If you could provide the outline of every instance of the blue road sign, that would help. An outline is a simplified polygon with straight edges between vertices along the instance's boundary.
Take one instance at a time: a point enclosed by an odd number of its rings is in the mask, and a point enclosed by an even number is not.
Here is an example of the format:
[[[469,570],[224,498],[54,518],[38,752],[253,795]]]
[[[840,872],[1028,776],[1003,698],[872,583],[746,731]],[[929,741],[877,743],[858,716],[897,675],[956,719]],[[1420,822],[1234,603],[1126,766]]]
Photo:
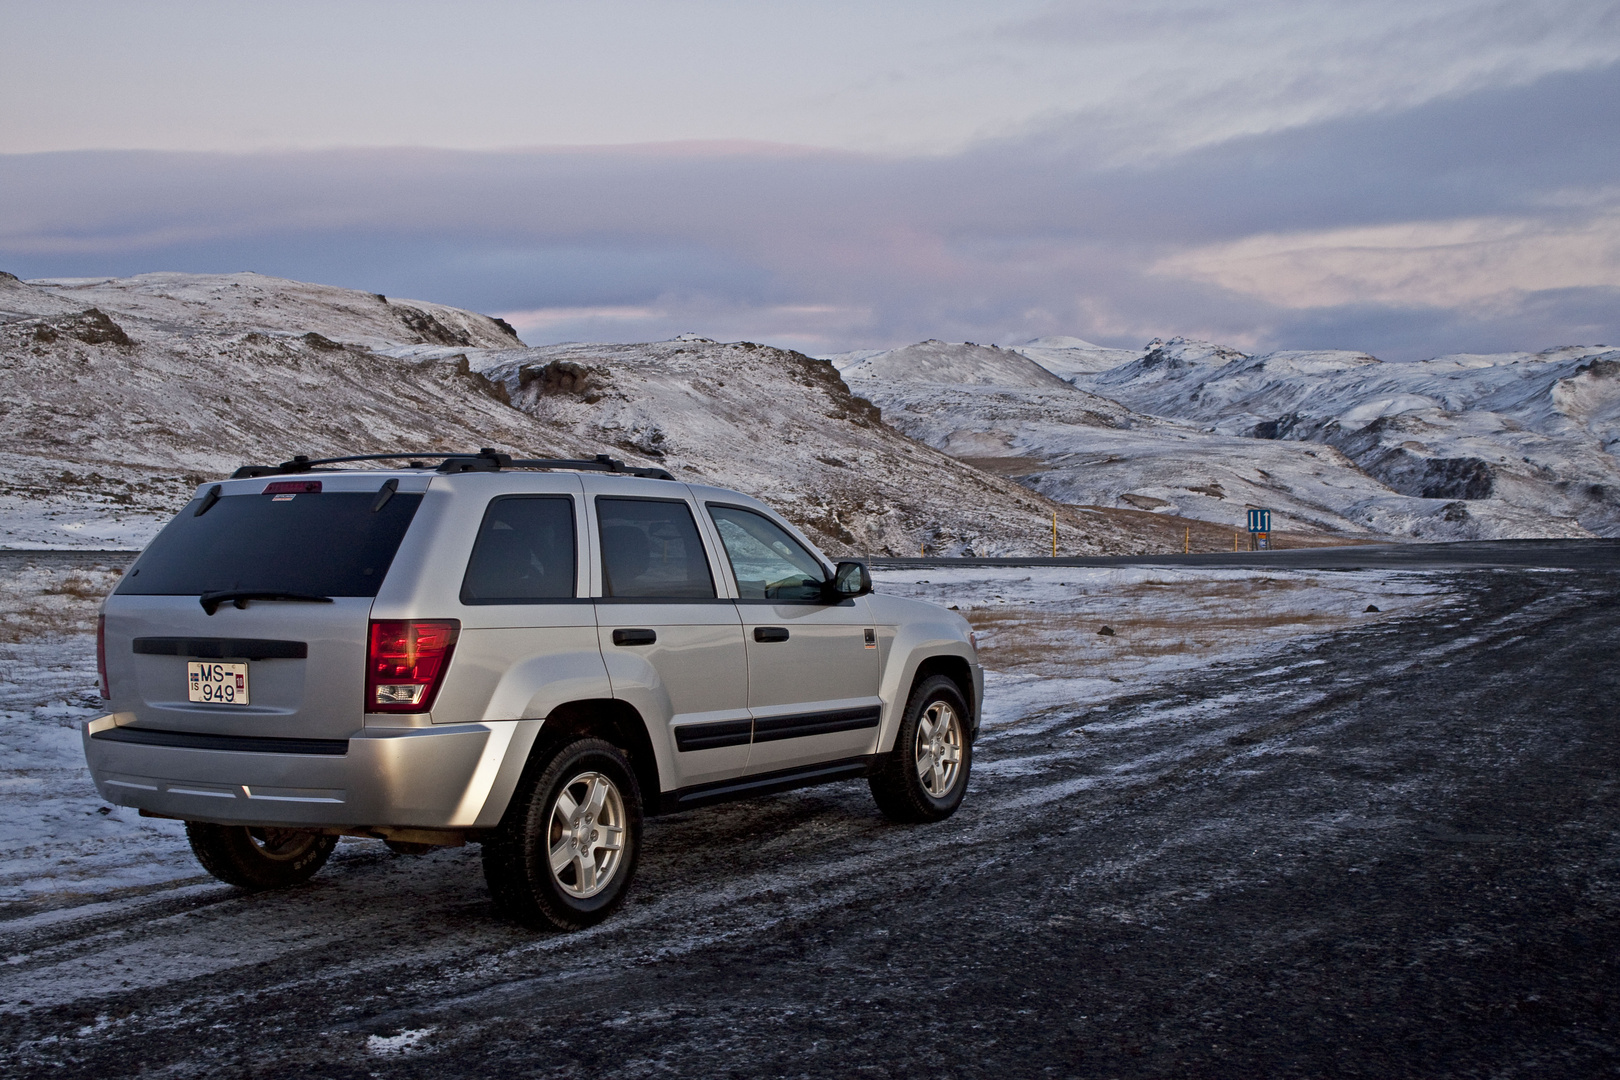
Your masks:
[[[1248,509],[1248,530],[1252,533],[1269,533],[1271,529],[1271,511],[1267,509]]]

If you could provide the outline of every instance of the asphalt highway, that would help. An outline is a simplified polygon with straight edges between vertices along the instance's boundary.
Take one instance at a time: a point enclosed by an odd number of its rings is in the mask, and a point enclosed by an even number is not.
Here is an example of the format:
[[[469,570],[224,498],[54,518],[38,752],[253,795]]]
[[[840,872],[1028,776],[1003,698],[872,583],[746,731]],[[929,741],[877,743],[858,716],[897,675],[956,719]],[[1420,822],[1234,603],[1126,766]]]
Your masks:
[[[965,806],[944,824],[898,828],[879,818],[860,782],[655,819],[631,904],[607,925],[576,935],[536,934],[503,923],[491,913],[474,846],[413,858],[353,842],[306,888],[251,897],[203,879],[0,921],[0,1071],[8,1076],[339,1077],[923,1077],[1128,1076],[1221,1077],[1595,1077],[1620,1073],[1620,589],[1610,543],[1575,571],[1503,568],[1500,554],[1450,576],[1462,602],[1303,641],[1285,657],[1217,666],[1086,711],[1060,705],[982,737]]]
[[[1268,567],[1303,570],[1405,569],[1422,570],[1504,567],[1583,569],[1620,569],[1620,539],[1584,539],[1580,540],[1512,540],[1429,543],[1390,543],[1236,552],[1059,558],[870,558],[871,566],[889,568],[1031,566],[1099,567],[1142,566],[1227,567]]]

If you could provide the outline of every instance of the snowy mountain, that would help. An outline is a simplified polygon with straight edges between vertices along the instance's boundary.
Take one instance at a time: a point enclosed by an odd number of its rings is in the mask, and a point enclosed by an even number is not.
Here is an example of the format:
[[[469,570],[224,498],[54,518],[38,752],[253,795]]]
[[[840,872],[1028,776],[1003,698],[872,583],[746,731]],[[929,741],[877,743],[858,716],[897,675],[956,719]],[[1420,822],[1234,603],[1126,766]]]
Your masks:
[[[1455,355],[1414,363],[1385,363],[1360,352],[1278,352],[1257,356],[1215,357],[1206,343],[1173,342],[1152,348],[1142,359],[1106,372],[1073,377],[1075,385],[1160,416],[1192,422],[1215,434],[1331,446],[1401,496],[1448,504],[1444,516],[1468,536],[1620,535],[1620,375],[1620,349],[1565,347],[1534,354]],[[1394,532],[1406,531],[1398,516],[1370,524]]]
[[[1048,336],[1010,347],[1062,378],[1108,370],[1136,359],[1140,354],[1132,351],[1099,346],[1072,336]]]
[[[770,347],[693,338],[643,345],[568,345],[529,350],[500,321],[439,305],[251,275],[152,274],[133,278],[24,282],[0,276],[0,546],[126,546],[142,544],[204,479],[226,474],[244,462],[389,450],[463,450],[492,446],[526,455],[577,457],[606,452],[642,463],[660,463],[683,478],[735,487],[769,501],[834,553],[1025,552],[1048,550],[1055,511],[1064,550],[1079,553],[1142,550],[1139,535],[1105,517],[1057,505],[1011,480],[982,471],[887,427],[872,404],[852,395],[831,364]]]
[[[839,361],[852,387],[881,406],[890,422],[910,435],[1067,503],[1152,510],[1238,526],[1251,506],[1270,506],[1289,527],[1330,532],[1442,539],[1620,534],[1620,363],[1620,350],[1566,348],[1533,355],[1443,357],[1417,364],[1387,364],[1361,352],[1281,352],[1256,357],[1215,344],[1177,339],[1153,342],[1139,354],[1105,349],[1072,339],[1045,339],[1014,350],[933,342]],[[1007,358],[1015,353],[1069,384],[1054,388]]]
[[[976,386],[1019,386],[1053,389],[1062,387],[1064,380],[1017,352],[971,343],[953,344],[931,339],[911,346],[886,352],[851,354],[832,358],[833,362],[845,376],[866,382]]]

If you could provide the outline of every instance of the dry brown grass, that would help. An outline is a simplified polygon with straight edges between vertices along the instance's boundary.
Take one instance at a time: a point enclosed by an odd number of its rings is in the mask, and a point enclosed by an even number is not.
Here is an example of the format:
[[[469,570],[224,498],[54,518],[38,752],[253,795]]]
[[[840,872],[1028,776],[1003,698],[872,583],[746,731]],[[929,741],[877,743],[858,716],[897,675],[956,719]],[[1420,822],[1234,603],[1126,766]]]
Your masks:
[[[1348,622],[1344,617],[1321,613],[1232,614],[1223,616],[1200,612],[1193,616],[1132,617],[1118,613],[1056,612],[1023,610],[976,610],[963,613],[982,636],[979,654],[984,665],[995,670],[1042,675],[1077,674],[1080,667],[1147,661],[1170,655],[1220,653],[1243,641],[1286,633],[1290,635],[1332,630]],[[1098,633],[1104,625],[1115,631],[1111,637]]]
[[[45,595],[69,596],[81,600],[92,600],[99,603],[105,596],[110,586],[103,575],[98,576],[92,573],[77,570],[67,572],[62,579],[47,586],[42,590]]]
[[[1036,604],[967,604],[961,612],[980,634],[980,658],[992,670],[1044,676],[1126,674],[1168,658],[1182,658],[1179,667],[1224,655],[1261,641],[1273,641],[1333,630],[1384,615],[1361,611],[1365,596],[1320,594],[1322,583],[1303,577],[1257,578],[1135,582]]]
[[[17,643],[45,636],[93,632],[100,602],[117,583],[121,569],[107,568],[55,568],[37,565],[8,568],[0,578],[0,643]]]

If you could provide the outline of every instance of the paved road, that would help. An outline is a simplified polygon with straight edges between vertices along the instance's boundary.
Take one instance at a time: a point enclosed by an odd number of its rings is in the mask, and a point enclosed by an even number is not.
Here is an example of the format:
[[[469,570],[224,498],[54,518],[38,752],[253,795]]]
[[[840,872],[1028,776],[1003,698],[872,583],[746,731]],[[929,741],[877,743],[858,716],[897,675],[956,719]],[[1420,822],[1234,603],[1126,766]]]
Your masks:
[[[859,783],[690,813],[654,822],[634,901],[610,924],[578,935],[530,935],[492,917],[473,847],[412,859],[353,843],[307,888],[257,897],[203,882],[0,923],[0,1071],[12,1076],[467,1076],[654,1077],[1395,1076],[1590,1077],[1620,1073],[1620,666],[1620,575],[1504,571],[1457,575],[1467,603],[1307,641],[1281,662],[1233,664],[1087,712],[1060,706],[983,737],[968,803],[948,823],[907,829],[882,823]]]
[[[1452,569],[1498,567],[1528,567],[1605,570],[1620,569],[1620,539],[1585,540],[1519,540],[1430,543],[1392,543],[1243,552],[1059,558],[871,558],[871,566],[887,568],[1029,566],[1110,567],[1142,565],[1208,567],[1271,567],[1302,570],[1409,569]]]

